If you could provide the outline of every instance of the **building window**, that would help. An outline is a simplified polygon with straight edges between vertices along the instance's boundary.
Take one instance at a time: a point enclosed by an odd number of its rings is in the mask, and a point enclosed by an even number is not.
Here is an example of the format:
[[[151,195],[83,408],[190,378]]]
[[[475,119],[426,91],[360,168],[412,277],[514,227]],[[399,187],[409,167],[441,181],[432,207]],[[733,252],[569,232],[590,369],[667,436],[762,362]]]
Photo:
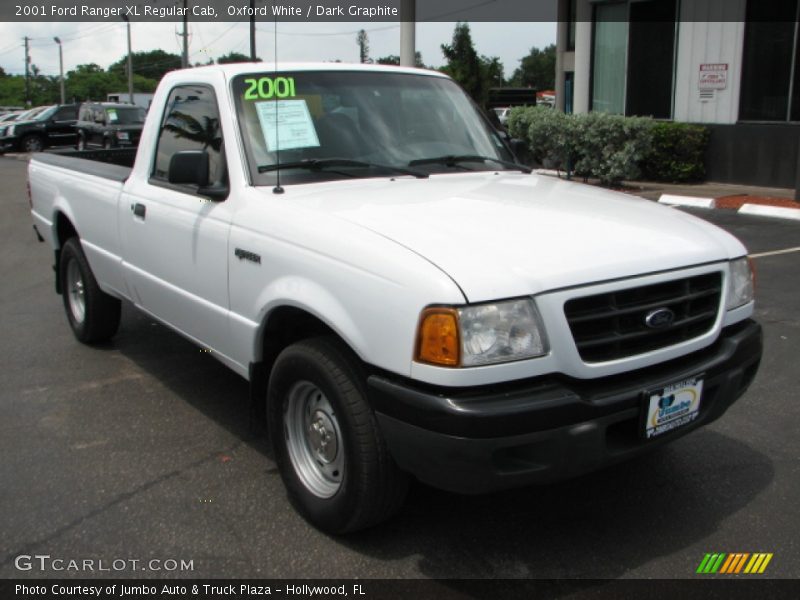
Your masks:
[[[568,0],[567,31],[567,51],[575,51],[576,25],[577,0]]]
[[[770,121],[800,121],[800,82],[797,27],[798,0],[775,0],[769,3],[758,0],[748,0],[747,5],[743,59],[739,120]]]
[[[624,113],[628,26],[628,3],[595,5],[593,52],[592,85],[592,110],[620,114]]]
[[[565,72],[564,97],[564,112],[568,114],[573,113],[574,91],[574,72]]]
[[[671,119],[674,83],[677,0],[637,0],[596,4],[594,11],[594,26],[592,76],[592,110],[620,114]]]
[[[632,2],[630,6],[629,39],[626,115],[651,116],[655,118],[668,119],[672,117],[673,86],[675,59],[676,16],[677,8],[675,0],[652,0],[640,2]]]

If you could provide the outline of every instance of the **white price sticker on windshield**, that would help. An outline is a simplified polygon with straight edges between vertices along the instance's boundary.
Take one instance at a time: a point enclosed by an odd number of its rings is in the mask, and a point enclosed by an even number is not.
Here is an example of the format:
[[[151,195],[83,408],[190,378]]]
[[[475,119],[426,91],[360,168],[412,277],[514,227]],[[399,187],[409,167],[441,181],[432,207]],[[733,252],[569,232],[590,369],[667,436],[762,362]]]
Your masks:
[[[255,102],[256,108],[263,135],[268,151],[287,150],[299,148],[318,147],[320,143],[306,101],[302,99]]]

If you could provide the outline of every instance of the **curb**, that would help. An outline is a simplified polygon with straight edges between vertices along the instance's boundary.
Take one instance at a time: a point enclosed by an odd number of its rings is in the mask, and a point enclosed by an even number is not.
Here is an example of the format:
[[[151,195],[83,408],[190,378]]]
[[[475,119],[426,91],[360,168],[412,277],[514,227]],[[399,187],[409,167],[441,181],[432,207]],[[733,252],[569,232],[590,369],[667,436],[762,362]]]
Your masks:
[[[800,209],[763,205],[745,203],[739,208],[738,213],[760,216],[796,220],[800,220]]]
[[[740,214],[794,220],[800,221],[800,209],[766,205],[759,204],[745,203],[736,212]],[[674,206],[682,206],[708,209],[712,209],[716,208],[716,201],[712,198],[682,196],[662,194],[658,201],[659,203]]]
[[[715,199],[711,198],[698,197],[682,196],[666,194],[662,194],[658,201],[660,203],[675,206],[685,206],[699,208],[705,208],[710,209],[715,208]]]

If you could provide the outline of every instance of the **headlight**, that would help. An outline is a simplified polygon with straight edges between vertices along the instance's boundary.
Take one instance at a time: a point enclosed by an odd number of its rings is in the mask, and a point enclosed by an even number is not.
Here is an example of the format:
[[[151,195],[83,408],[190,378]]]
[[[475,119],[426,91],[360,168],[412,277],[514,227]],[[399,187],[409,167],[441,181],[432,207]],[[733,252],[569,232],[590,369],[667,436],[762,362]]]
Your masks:
[[[117,132],[117,138],[120,140],[129,140],[129,134],[126,132]]]
[[[8,136],[13,136],[15,131],[15,126],[13,125],[9,127],[6,134]]]
[[[742,306],[754,300],[754,279],[751,262],[747,257],[743,257],[730,262],[730,271],[728,283],[728,292],[727,309],[730,310]]]
[[[420,324],[416,357],[418,361],[444,366],[456,366],[467,367],[513,361],[537,357],[547,353],[548,347],[540,316],[533,301],[529,298],[502,302],[469,306],[458,308],[430,308],[423,312]]]

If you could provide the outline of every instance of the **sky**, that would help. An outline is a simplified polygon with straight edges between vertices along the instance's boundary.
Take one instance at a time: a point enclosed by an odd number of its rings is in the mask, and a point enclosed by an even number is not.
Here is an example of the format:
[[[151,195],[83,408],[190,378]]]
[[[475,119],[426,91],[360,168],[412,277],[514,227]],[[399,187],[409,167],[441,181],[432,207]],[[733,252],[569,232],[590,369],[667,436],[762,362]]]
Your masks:
[[[24,74],[23,35],[30,37],[31,62],[47,75],[59,75],[58,47],[52,39],[56,35],[62,39],[65,73],[80,64],[95,63],[104,68],[123,57],[127,51],[125,27],[123,22],[45,23],[20,23],[0,22],[0,66],[9,74]],[[359,51],[356,41],[356,32],[363,27],[368,33],[371,58],[377,58],[391,54],[399,55],[400,27],[398,23],[278,23],[278,61],[293,61],[340,60],[344,62],[359,62]],[[506,77],[510,77],[522,57],[528,54],[531,47],[542,47],[555,42],[557,24],[536,22],[522,23],[482,23],[470,23],[474,44],[479,54],[499,57],[504,66]],[[191,63],[202,63],[232,51],[249,54],[248,22],[189,22]],[[159,48],[180,55],[179,23],[132,23],[132,45],[134,51],[145,51]],[[418,23],[416,34],[417,47],[427,65],[440,66],[445,62],[439,46],[451,41],[455,23]],[[257,25],[257,52],[262,59],[273,60],[273,22],[264,22]]]

